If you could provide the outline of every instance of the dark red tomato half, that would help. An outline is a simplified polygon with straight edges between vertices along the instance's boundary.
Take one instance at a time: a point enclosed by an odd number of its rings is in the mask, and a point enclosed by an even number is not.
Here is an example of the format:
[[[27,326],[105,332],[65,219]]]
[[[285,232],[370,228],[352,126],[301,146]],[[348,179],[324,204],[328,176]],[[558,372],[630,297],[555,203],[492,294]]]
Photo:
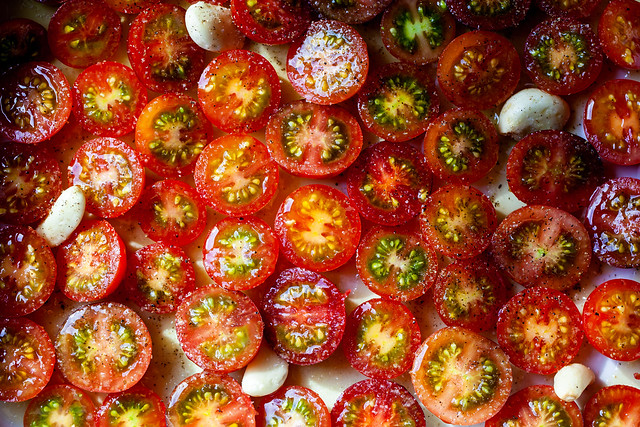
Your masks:
[[[593,244],[593,252],[601,261],[613,266],[623,268],[632,268],[640,266],[640,179],[625,177],[610,180],[598,187],[592,196],[586,212],[587,225]]]
[[[434,249],[423,241],[417,227],[413,226],[391,227],[374,227],[362,238],[356,256],[356,268],[361,279],[371,291],[385,298],[400,301],[407,301],[415,299],[423,295],[433,284],[437,278],[438,268],[438,256]]]
[[[472,183],[486,176],[497,163],[499,151],[498,134],[495,126],[487,116],[478,110],[460,108],[447,111],[433,120],[428,126],[423,143],[423,152],[428,166],[435,175],[449,183]]]
[[[74,386],[66,384],[47,385],[35,398],[33,398],[29,403],[24,415],[24,426],[34,427],[37,426],[58,426],[61,420],[69,420],[72,427],[90,426],[94,426],[94,414],[95,408],[91,397],[84,391]]]
[[[263,128],[280,103],[281,93],[280,81],[275,69],[267,59],[256,53],[246,50],[227,50],[216,57],[205,69],[198,82],[198,100],[207,118],[218,128],[229,133],[250,133]]]
[[[133,69],[144,85],[151,90],[164,93],[169,92],[183,92],[193,87],[196,83],[205,65],[205,52],[193,42],[188,33],[185,23],[185,10],[178,6],[165,3],[152,4],[138,15],[131,24],[127,47],[127,53]]]
[[[58,286],[67,297],[75,301],[85,302],[99,300],[114,292],[123,278],[126,271],[126,255],[124,243],[111,224],[104,220],[97,220],[83,222],[58,250],[57,255]]]
[[[347,319],[343,342],[343,349],[346,357],[352,367],[364,375],[377,379],[392,379],[408,371],[412,364],[414,355],[421,342],[420,329],[415,317],[408,308],[399,302],[382,299],[372,299],[361,304],[353,310]]]
[[[473,31],[461,34],[446,46],[438,60],[437,75],[438,81],[443,92],[447,99],[456,105],[480,110],[492,108],[506,100],[514,92],[520,77],[520,58],[513,44],[506,38],[496,33],[487,31]]]
[[[383,225],[397,225],[405,223],[419,214],[431,190],[432,176],[419,151],[408,144],[383,141],[365,150],[348,172],[347,181],[347,188],[349,196],[360,214],[367,220]]]
[[[600,2],[600,0],[536,0],[535,2],[538,7],[539,8],[552,17],[560,16],[565,17],[571,17],[581,19],[588,18],[596,7]]]
[[[631,0],[614,0],[609,3],[602,14],[599,21],[598,28],[598,37],[602,48],[606,56],[618,66],[629,69],[636,70],[640,70],[640,6],[637,1]]]
[[[10,67],[32,61],[47,60],[50,54],[48,49],[47,32],[45,28],[37,22],[24,18],[14,18],[0,23],[0,70],[7,71]]]
[[[522,291],[510,299],[500,310],[497,325],[497,338],[501,347],[509,357],[511,363],[527,372],[548,375],[555,373],[574,359],[581,347],[584,337],[580,313],[570,297],[563,293],[554,289],[536,286]]]
[[[390,4],[392,0],[349,0],[345,1],[339,0],[310,0],[309,4],[324,17],[349,24],[360,24],[372,20],[375,16],[379,14]]]
[[[52,52],[63,64],[76,68],[84,68],[97,62],[111,58],[115,53],[120,43],[122,32],[122,27],[119,15],[100,1],[94,0],[68,0],[58,8],[51,18],[48,29],[49,44]]]
[[[52,375],[56,358],[52,342],[44,328],[31,320],[23,317],[11,319],[0,319],[0,371],[2,375],[0,379],[0,401],[7,402],[21,402],[32,398],[40,393],[44,389]]]
[[[97,410],[96,414],[97,422],[96,427],[153,426],[159,427],[166,426],[165,413],[166,412],[165,405],[160,397],[154,392],[142,386],[139,385],[131,389],[121,392],[108,395]]]
[[[543,130],[528,135],[517,143],[511,150],[507,163],[507,179],[511,192],[520,200],[528,204],[542,204],[559,208],[569,212],[574,212],[586,206],[591,195],[595,189],[604,179],[604,170],[602,162],[595,149],[583,139],[568,132],[553,130]]]
[[[447,7],[459,22],[470,27],[485,30],[500,30],[511,27],[515,27],[524,19],[531,4],[531,0],[507,0],[498,2],[490,0],[483,0],[479,1],[471,0],[446,0]]]
[[[582,223],[572,215],[559,209],[540,205],[532,205],[518,209],[507,216],[499,225],[492,238],[492,255],[496,263],[511,279],[526,287],[543,286],[560,290],[564,290],[574,285],[588,268],[591,260],[591,243],[587,231]]]
[[[583,419],[578,405],[574,402],[567,402],[560,399],[555,393],[552,385],[535,385],[523,389],[511,396],[500,412],[486,422],[485,427],[502,427],[511,423],[515,425],[528,425],[537,426],[547,424],[551,419],[554,426],[583,427]]]
[[[490,199],[480,191],[472,187],[461,185],[450,185],[441,188],[430,196],[425,203],[423,211],[420,215],[420,226],[423,237],[427,243],[437,249],[443,255],[458,259],[468,259],[481,254],[490,244],[492,235],[497,226],[497,218],[495,209]]]
[[[286,197],[278,209],[274,224],[274,231],[280,242],[282,254],[294,265],[316,271],[330,271],[342,266],[355,254],[360,237],[361,227],[360,217],[348,198],[340,191],[326,185],[317,184],[300,187]]]
[[[436,309],[443,322],[449,326],[461,326],[477,332],[488,331],[495,327],[499,311],[506,301],[507,283],[498,269],[484,257],[478,257],[468,260],[460,260],[446,266],[442,271],[434,287],[433,298]]]
[[[154,5],[155,4],[155,0],[103,0],[108,6],[117,11],[128,14],[136,14],[142,12],[144,9]]]
[[[121,304],[112,302],[104,302],[81,306],[70,314],[57,336],[55,345],[56,349],[57,367],[69,383],[88,391],[106,393],[121,392],[134,386],[146,372],[152,357],[152,345],[149,333],[142,319],[131,309]]]
[[[625,385],[613,385],[601,389],[591,397],[584,409],[584,423],[585,427],[613,427],[617,425],[626,426],[640,425],[640,389]]]
[[[278,241],[271,227],[261,219],[249,216],[241,218],[226,218],[218,222],[210,231],[203,247],[204,267],[209,276],[220,286],[226,289],[235,290],[245,290],[253,288],[264,282],[275,270],[279,251]]]
[[[312,23],[303,37],[292,43],[288,49],[286,68],[288,78],[296,92],[308,101],[324,105],[339,103],[353,96],[364,84],[369,69],[369,60],[366,43],[360,34],[352,27],[342,22],[326,20],[320,20]]]
[[[506,355],[494,342],[472,331],[457,327],[446,327],[434,333],[423,342],[417,351],[411,372],[411,379],[418,398],[428,410],[446,423],[464,425],[480,423],[494,416],[506,402],[511,391],[512,381],[512,370]]]
[[[231,11],[233,22],[243,34],[255,42],[272,45],[285,44],[293,41],[302,35],[307,29],[312,21],[310,11],[306,3],[298,0],[271,0],[258,2],[249,0],[231,0]]]
[[[0,144],[0,202],[0,221],[9,223],[28,224],[35,222],[45,217],[62,190],[61,175],[60,167],[54,157],[46,150],[41,147],[34,147],[7,142]]]
[[[198,103],[189,96],[175,93],[170,93],[156,97],[144,107],[135,126],[135,145],[143,163],[151,170],[162,176],[174,178],[192,174],[198,157],[208,143],[212,131],[211,126]]]
[[[337,348],[343,336],[346,318],[344,301],[346,296],[341,294],[335,285],[319,274],[298,267],[282,271],[273,285],[264,296],[262,304],[265,323],[265,337],[276,353],[287,362],[299,365],[308,365],[320,362],[328,358]]]
[[[192,242],[200,236],[205,228],[207,215],[205,206],[195,189],[182,181],[167,179],[156,183],[145,189],[135,210],[140,226],[146,235],[154,241],[160,241],[172,245],[183,246]]]
[[[270,117],[265,131],[266,144],[271,156],[278,165],[293,175],[314,178],[330,177],[341,173],[356,160],[362,149],[363,137],[359,122],[346,110],[337,106],[324,106],[300,100],[283,106]]]
[[[588,140],[596,149],[602,158],[613,163],[623,165],[631,165],[640,164],[640,81],[618,79],[608,81],[594,91],[590,96],[587,101],[583,118],[583,127]]]
[[[585,89],[593,83],[600,73],[602,66],[602,52],[597,39],[590,26],[572,18],[560,17],[542,22],[533,29],[526,39],[524,51],[524,62],[527,74],[541,90],[557,95],[567,95],[576,93]]]
[[[268,427],[280,425],[296,425],[295,422],[300,422],[302,426],[325,427],[331,427],[331,421],[330,414],[325,403],[319,395],[310,389],[300,386],[286,386],[260,400],[257,405],[258,413],[256,420],[257,427]]]
[[[250,397],[242,391],[241,386],[232,378],[227,375],[205,371],[188,377],[178,384],[170,396],[167,414],[167,419],[170,426],[175,427],[203,425],[213,425],[255,427],[255,418],[256,412]]]
[[[331,412],[332,426],[337,427],[346,427],[358,425],[365,426],[406,426],[425,427],[426,423],[423,411],[416,399],[407,389],[400,384],[385,380],[368,379],[355,383],[342,392]]]
[[[425,132],[430,121],[439,111],[439,102],[434,83],[425,68],[405,63],[396,62],[379,67],[369,75],[365,84],[358,93],[358,111],[365,127],[371,132],[383,139],[396,142],[407,141]]]
[[[3,83],[0,87],[0,132],[11,140],[22,143],[35,144],[50,138],[58,132],[68,121],[72,108],[72,99],[69,84],[64,74],[52,64],[44,62],[29,62],[10,71],[3,75]]]
[[[255,138],[248,135],[225,135],[211,142],[203,151],[196,163],[194,177],[197,190],[200,195],[210,207],[223,214],[231,216],[237,216],[250,215],[260,210],[269,203],[277,191],[279,179],[278,165],[270,158],[269,153],[265,145]]]
[[[627,361],[632,361],[640,359],[640,296],[640,282],[627,279],[613,279],[599,285],[588,297],[583,309],[583,319],[586,336],[591,345],[601,353],[614,360]]]
[[[82,145],[77,151],[68,168],[69,186],[76,185],[84,192],[86,199],[86,207],[88,211],[104,218],[113,218],[121,215],[135,205],[143,190],[145,178],[144,168],[137,152],[125,143],[117,139],[104,137],[91,140]]]
[[[135,252],[128,263],[128,276],[125,282],[127,296],[144,310],[153,313],[168,313],[175,312],[183,297],[195,288],[195,273],[191,260],[181,248],[160,243],[156,243],[143,247]]]

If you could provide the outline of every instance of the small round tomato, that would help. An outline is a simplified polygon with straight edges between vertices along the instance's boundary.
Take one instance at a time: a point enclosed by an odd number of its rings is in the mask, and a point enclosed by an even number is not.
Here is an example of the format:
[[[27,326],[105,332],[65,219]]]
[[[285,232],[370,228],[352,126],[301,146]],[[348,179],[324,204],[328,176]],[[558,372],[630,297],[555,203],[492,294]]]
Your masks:
[[[600,18],[598,26],[598,37],[603,50],[606,56],[619,67],[635,70],[640,70],[640,5],[637,1],[631,0],[613,0],[607,5]],[[599,2],[594,1],[595,5]]]
[[[423,144],[423,151],[427,164],[433,173],[440,178],[450,183],[472,183],[486,176],[497,163],[499,154],[498,133],[495,126],[487,116],[477,110],[461,108],[447,111],[432,121],[427,128]]]
[[[126,271],[126,256],[124,243],[111,224],[104,220],[98,221],[83,222],[57,251],[58,279],[58,284],[64,294],[70,299],[83,302],[99,300],[114,292],[123,278]]]
[[[256,423],[257,427],[268,427],[280,425],[296,425],[295,422],[301,422],[303,426],[326,427],[331,427],[331,421],[330,414],[325,403],[318,394],[307,388],[300,386],[286,386],[260,400],[257,406],[258,412],[256,419]]]
[[[46,150],[41,147],[33,147],[15,143],[0,143],[0,202],[0,221],[10,223],[29,224],[44,218],[62,190],[60,167],[54,157]]]
[[[248,135],[225,135],[211,142],[203,151],[196,163],[194,177],[197,190],[206,203],[218,212],[231,216],[251,215],[261,209],[269,203],[277,191],[279,176],[277,164],[271,159],[265,145],[255,138]]]
[[[192,174],[198,157],[208,143],[212,127],[196,101],[186,95],[174,93],[170,93],[156,97],[144,107],[135,125],[135,145],[143,163],[150,169],[161,176],[170,177],[179,177]]]
[[[632,80],[617,79],[619,80],[609,80],[595,90],[590,96],[587,101],[583,118],[583,127],[588,140],[596,149],[603,159],[621,165],[631,165],[640,164],[640,82]]]
[[[220,286],[226,289],[235,290],[245,290],[253,288],[264,282],[275,270],[279,249],[278,242],[271,227],[259,218],[249,216],[241,218],[226,218],[218,222],[210,231],[203,247],[204,267],[209,276]]]
[[[312,21],[310,11],[305,2],[286,0],[272,0],[256,2],[248,0],[231,0],[231,10],[233,22],[243,34],[255,42],[272,45],[285,44],[293,41],[302,35],[307,29]]]
[[[607,427],[640,425],[640,389],[625,385],[614,385],[601,389],[591,397],[584,409],[584,423],[585,427]]]
[[[369,66],[369,60],[366,43],[362,37],[353,27],[339,21],[321,20],[312,23],[304,36],[290,45],[287,56],[286,69],[288,78],[296,92],[308,101],[324,105],[335,104],[350,98],[361,88],[365,81]]]
[[[497,218],[495,209],[489,198],[477,189],[462,185],[450,185],[441,188],[429,197],[420,216],[420,226],[423,237],[427,243],[433,246],[443,255],[459,259],[467,259],[479,255],[489,246],[491,237],[497,225]]]
[[[383,139],[396,142],[407,141],[424,133],[430,121],[439,111],[439,101],[433,81],[425,69],[410,64],[400,63],[391,63],[378,68],[369,76],[366,83],[358,93],[358,111],[365,127],[371,132]]]
[[[526,39],[524,51],[524,62],[527,73],[537,86],[547,92],[557,95],[567,95],[576,93],[585,89],[593,83],[600,73],[602,66],[602,54],[598,41],[589,25],[571,18],[560,17],[547,20],[536,26]]]
[[[90,212],[105,218],[113,218],[121,215],[135,205],[143,190],[145,178],[144,168],[137,152],[125,143],[117,139],[104,137],[91,140],[82,145],[77,151],[68,169],[69,186],[76,185],[84,192],[86,199],[86,209]]]
[[[391,228],[378,226],[371,229],[363,238],[359,245],[356,257],[356,268],[361,279],[371,291],[385,298],[401,301],[407,301],[415,299],[421,296],[432,286],[436,279],[438,270],[438,256],[434,249],[423,241],[415,226],[407,226]]]
[[[0,23],[0,68],[3,72],[13,66],[31,61],[47,60],[49,55],[47,36],[47,31],[42,25],[32,20],[24,18],[14,18]]]
[[[108,59],[114,55],[119,46],[122,33],[122,27],[120,18],[116,12],[99,1],[93,0],[68,0],[57,9],[51,18],[48,29],[49,44],[54,55],[64,64],[76,68],[83,68],[102,60]]]
[[[207,215],[205,206],[195,189],[182,181],[167,179],[156,183],[145,189],[135,210],[140,226],[146,235],[153,240],[179,246],[183,246],[193,242],[201,235],[205,228]]]
[[[447,0],[447,7],[459,22],[470,27],[485,30],[499,30],[517,26],[525,17],[530,6],[531,0],[506,0],[498,2],[491,0],[483,0],[479,1],[471,0]]]
[[[343,336],[346,318],[344,301],[346,296],[341,294],[335,285],[319,274],[299,268],[291,268],[280,273],[275,283],[264,295],[262,307],[266,326],[265,337],[276,353],[287,362],[299,365],[308,365],[317,363],[326,359],[336,350]]]
[[[50,138],[58,132],[66,123],[71,113],[72,107],[72,99],[69,84],[64,74],[52,64],[44,62],[30,62],[11,70],[3,75],[3,83],[0,87],[0,132],[11,140],[22,143],[35,144]]]
[[[494,261],[511,279],[524,286],[542,286],[562,290],[569,288],[576,283],[589,267],[591,256],[591,243],[584,225],[572,215],[559,209],[538,205],[532,205],[518,209],[507,216],[499,225],[492,238],[492,252]]]
[[[97,422],[96,427],[151,426],[162,426],[166,425],[165,416],[166,409],[162,399],[154,392],[142,386],[139,385],[131,389],[121,392],[108,395],[97,410],[96,414]]]
[[[368,379],[355,383],[342,392],[331,412],[332,426],[336,427],[363,426],[404,426],[425,427],[426,423],[423,411],[419,404],[410,392],[400,384],[385,380]]]
[[[169,246],[162,243],[156,243],[141,248],[134,253],[128,265],[128,276],[125,283],[127,295],[144,310],[153,313],[168,313],[175,312],[183,297],[195,287],[195,272],[190,259],[181,248],[174,246]]]
[[[496,33],[485,31],[471,31],[458,36],[447,46],[439,57],[437,69],[437,76],[441,89],[448,100],[457,105],[480,110],[492,108],[506,100],[514,91],[518,83],[520,75],[520,61],[518,53],[512,43],[504,37]]]
[[[269,118],[265,133],[267,147],[271,156],[278,165],[293,175],[314,178],[322,178],[336,175],[342,172],[354,162],[360,153],[363,143],[362,131],[356,119],[346,110],[337,106],[324,106],[300,100],[283,106]]]
[[[397,225],[405,223],[416,216],[420,211],[431,189],[432,177],[420,153],[410,145],[383,141],[365,150],[349,171],[347,179],[347,187],[349,196],[361,215],[367,220],[384,225]]]
[[[141,12],[146,8],[153,6],[155,4],[155,0],[103,0],[103,2],[113,9],[119,12],[127,14],[137,14]]]
[[[24,426],[32,427],[41,426],[49,426],[56,427],[62,425],[61,422],[69,420],[72,427],[90,426],[94,426],[94,413],[95,409],[94,404],[90,396],[82,390],[74,386],[66,384],[47,385],[35,398],[33,398],[29,403],[24,415]]]
[[[593,253],[603,262],[616,267],[625,268],[632,268],[640,266],[640,179],[625,177],[610,180],[598,187],[592,196],[586,212],[587,226],[593,242]]]
[[[169,426],[174,427],[208,425],[255,427],[255,417],[256,413],[250,397],[242,391],[241,386],[232,378],[227,375],[223,375],[206,371],[191,376],[179,383],[173,391],[170,397],[167,413],[167,419]]]
[[[599,285],[588,297],[583,309],[583,319],[586,336],[591,345],[601,353],[614,360],[631,361],[640,359],[640,282],[627,279],[613,279]]]
[[[582,19],[589,17],[595,8],[600,2],[600,0],[536,0],[535,2],[537,6],[547,14],[553,17],[559,16],[564,17],[570,17]]]
[[[256,53],[245,50],[227,50],[215,58],[205,69],[198,82],[198,96],[199,102],[207,118],[218,128],[229,133],[250,133],[263,128],[266,124],[271,114],[276,110],[280,103],[281,93],[280,82],[275,69],[267,59]]]
[[[0,401],[9,402],[21,402],[32,398],[38,394],[44,389],[52,375],[55,361],[54,349],[51,340],[43,327],[25,317],[10,319],[0,319],[0,373]]]
[[[283,255],[295,265],[315,271],[330,271],[342,266],[354,255],[360,238],[361,224],[358,213],[344,193],[326,185],[317,184],[300,187],[286,197],[278,209],[274,224],[274,231],[280,242]]]
[[[418,397],[425,407],[445,423],[470,425],[483,422],[497,413],[507,400],[511,391],[512,379],[512,371],[506,355],[494,342],[472,331],[457,327],[445,327],[428,337],[417,351],[411,372],[411,379]]]
[[[331,19],[349,24],[360,24],[372,20],[375,16],[379,14],[390,4],[392,0],[351,0],[347,1],[323,0],[310,0],[309,3],[313,8],[323,16]]]

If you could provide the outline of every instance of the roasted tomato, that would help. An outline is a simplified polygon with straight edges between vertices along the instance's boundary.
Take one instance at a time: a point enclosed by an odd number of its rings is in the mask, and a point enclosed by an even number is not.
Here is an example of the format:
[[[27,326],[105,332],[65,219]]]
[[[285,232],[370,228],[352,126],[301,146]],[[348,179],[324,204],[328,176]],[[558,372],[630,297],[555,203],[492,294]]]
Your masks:
[[[588,18],[596,7],[600,2],[600,0],[536,0],[535,2],[537,6],[549,15],[554,17],[556,16],[580,18],[581,19]]]
[[[556,95],[568,95],[582,91],[592,84],[598,76],[602,67],[602,53],[597,39],[590,26],[572,18],[561,17],[545,21],[535,27],[526,39],[524,53],[524,62],[527,73],[537,86],[543,90]]]
[[[347,179],[347,187],[349,196],[362,216],[368,220],[383,225],[397,225],[405,223],[419,214],[430,192],[432,177],[420,153],[410,145],[383,141],[365,150],[358,160],[349,171]]]
[[[315,364],[326,359],[336,350],[343,336],[346,316],[344,302],[345,296],[340,293],[335,285],[319,274],[299,268],[293,268],[281,272],[275,283],[265,294],[262,307],[266,325],[265,336],[271,346],[279,356],[290,363],[301,365]]]
[[[635,70],[640,70],[640,6],[637,1],[631,0],[614,0],[609,3],[602,14],[599,21],[598,28],[598,37],[603,50],[606,56],[617,65],[624,68]]]
[[[446,4],[451,13],[455,16],[457,20],[467,26],[483,30],[499,30],[518,25],[524,18],[530,6],[531,0],[506,0],[502,1],[484,0],[479,1],[471,0],[447,0]]]
[[[95,409],[92,399],[86,392],[74,386],[66,384],[57,384],[55,385],[49,385],[30,401],[24,415],[24,426],[34,427],[37,426],[47,426],[56,427],[62,425],[63,422],[69,421],[68,425],[74,427],[89,426],[93,426],[95,417],[94,413]]]
[[[361,225],[358,213],[344,193],[325,185],[318,184],[303,186],[291,193],[282,203],[277,213],[274,224],[274,230],[280,242],[283,255],[295,265],[315,271],[330,271],[343,265],[355,254],[360,237]]]
[[[31,61],[47,60],[49,55],[46,29],[38,23],[32,20],[24,18],[15,18],[0,23],[0,70],[5,71],[13,66]]]
[[[363,135],[357,120],[346,110],[337,106],[324,106],[300,100],[285,105],[270,117],[266,130],[266,144],[272,158],[284,169],[293,175],[314,178],[322,178],[336,175],[342,172],[356,160],[362,148],[363,142]]]
[[[357,31],[348,25],[338,21],[320,20],[312,23],[304,36],[290,45],[287,56],[286,70],[288,78],[296,91],[308,101],[323,105],[339,103],[353,96],[365,82],[369,66],[369,60],[366,43]]]
[[[258,2],[249,0],[231,0],[231,10],[233,22],[243,34],[255,42],[273,45],[289,43],[301,36],[307,29],[312,21],[310,11],[306,3],[298,0],[271,0]]]
[[[36,144],[53,136],[65,125],[71,113],[72,107],[72,99],[69,84],[63,73],[52,64],[44,62],[30,62],[11,70],[3,75],[3,83],[0,87],[0,132],[13,141],[32,144]]]
[[[627,279],[612,279],[598,286],[588,297],[583,309],[583,319],[586,336],[591,345],[601,353],[614,360],[631,361],[640,359],[640,283],[636,281]]]
[[[511,279],[524,286],[542,286],[562,290],[569,288],[577,282],[589,266],[591,258],[591,243],[584,225],[574,216],[559,209],[538,205],[522,207],[508,215],[499,225],[492,238],[492,252],[494,260]]]
[[[446,327],[434,333],[425,340],[417,351],[411,372],[411,379],[419,399],[425,407],[444,422],[459,425],[468,425],[483,422],[495,415],[505,403],[511,391],[512,379],[512,371],[506,355],[494,342],[472,331],[457,327]]]
[[[160,427],[166,425],[165,416],[165,406],[161,398],[154,392],[142,386],[137,386],[126,391],[108,395],[96,412],[97,423],[96,427],[154,426]]]
[[[627,426],[640,425],[640,389],[634,387],[623,385],[614,385],[601,389],[591,397],[584,409],[584,427],[602,427]]]
[[[443,51],[438,60],[437,75],[440,86],[447,99],[457,105],[481,110],[491,108],[505,101],[514,91],[518,83],[520,75],[520,60],[516,49],[508,39],[496,33],[485,31],[472,31],[463,34],[454,39]]]
[[[613,266],[623,268],[632,268],[640,266],[640,179],[625,177],[610,180],[598,187],[592,196],[586,212],[587,226],[593,242],[593,252],[601,261]]]
[[[257,427],[267,427],[299,423],[303,426],[324,427],[331,427],[331,421],[330,414],[325,403],[318,394],[307,388],[300,386],[287,386],[261,399],[257,404],[258,414],[256,420]]]

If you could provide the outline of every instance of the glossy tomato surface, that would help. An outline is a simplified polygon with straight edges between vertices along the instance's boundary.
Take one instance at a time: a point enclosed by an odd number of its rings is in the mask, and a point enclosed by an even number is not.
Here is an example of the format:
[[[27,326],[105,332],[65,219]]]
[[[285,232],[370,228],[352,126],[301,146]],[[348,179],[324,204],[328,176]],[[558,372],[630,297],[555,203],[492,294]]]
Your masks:
[[[499,2],[487,1],[461,0],[449,0],[446,2],[448,8],[458,21],[467,26],[483,30],[498,30],[516,26],[524,19],[530,6],[531,0],[508,0]]]
[[[165,405],[160,397],[154,392],[142,386],[137,386],[129,390],[117,393],[109,394],[96,411],[97,427],[121,427],[130,425],[135,426],[156,426],[161,427],[166,425],[165,416]]]
[[[327,427],[331,427],[331,422],[330,413],[321,397],[315,392],[308,388],[300,386],[285,386],[273,393],[261,399],[257,405],[258,414],[256,418],[256,423],[257,427],[267,427],[280,424],[286,425],[289,423],[301,422],[304,426]]]
[[[242,0],[232,0],[230,4],[233,21],[240,31],[253,41],[271,45],[285,44],[294,41],[306,31],[312,21],[310,11],[305,2],[294,0],[272,0],[257,2]]]
[[[24,415],[24,425],[29,427],[42,425],[47,426],[58,426],[60,420],[69,420],[74,424],[69,424],[75,427],[86,426],[93,426],[95,418],[95,409],[93,401],[89,394],[74,386],[67,384],[51,384],[46,387],[34,398],[29,403]]]
[[[640,425],[640,389],[631,386],[623,385],[612,385],[601,389],[592,396],[584,408],[584,423],[585,427],[612,427],[616,425]]]
[[[640,6],[637,1],[629,0],[614,0],[609,3],[601,15],[598,25],[598,37],[603,50],[606,56],[619,67],[635,70],[640,70]]]

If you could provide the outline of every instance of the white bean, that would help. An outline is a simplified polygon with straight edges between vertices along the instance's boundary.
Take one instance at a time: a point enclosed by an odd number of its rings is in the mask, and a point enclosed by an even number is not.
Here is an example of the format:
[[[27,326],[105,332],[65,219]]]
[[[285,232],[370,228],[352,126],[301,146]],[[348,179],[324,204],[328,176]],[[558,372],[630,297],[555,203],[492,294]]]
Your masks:
[[[592,370],[588,367],[578,363],[573,363],[562,368],[554,375],[554,390],[557,396],[562,400],[570,402],[578,399],[585,389],[595,380],[595,376]]]
[[[202,1],[199,1],[188,7],[185,17],[185,23],[189,34],[192,39],[197,45],[206,50],[214,52],[220,52],[225,50],[242,48],[245,38],[233,23],[230,9],[222,6],[216,5]]]
[[[536,88],[529,88],[520,91],[510,97],[503,106],[499,115],[498,130],[501,134],[510,136],[517,140],[521,139],[530,133],[542,130],[561,130],[568,121],[570,114],[570,108],[566,101],[559,97],[548,93]]]
[[[51,246],[57,246],[64,242],[78,226],[84,215],[86,202],[84,194],[78,186],[72,186],[63,191],[53,205],[48,215],[42,223],[38,226],[36,230],[45,240]]]
[[[258,353],[255,357],[247,366],[242,379],[242,388],[244,392],[251,396],[257,397],[264,396],[273,392],[280,388],[284,383],[288,374],[288,363],[275,354],[268,346],[262,345]]]

